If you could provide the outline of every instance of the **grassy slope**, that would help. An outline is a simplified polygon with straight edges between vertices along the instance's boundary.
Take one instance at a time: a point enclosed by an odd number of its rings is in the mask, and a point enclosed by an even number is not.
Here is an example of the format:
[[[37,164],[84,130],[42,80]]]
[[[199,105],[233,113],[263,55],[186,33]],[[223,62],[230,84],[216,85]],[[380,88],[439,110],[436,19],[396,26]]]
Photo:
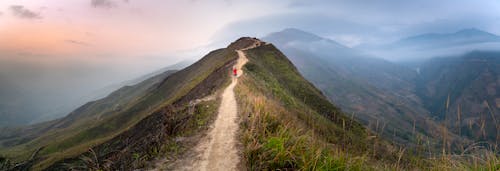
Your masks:
[[[303,170],[328,170],[345,169],[364,170],[383,166],[372,166],[369,152],[372,148],[371,141],[368,137],[368,132],[358,123],[345,115],[325,98],[320,91],[302,77],[288,59],[272,45],[266,45],[247,51],[249,61],[245,66],[246,74],[238,85],[236,90],[237,98],[241,107],[240,110],[242,118],[242,140],[245,147],[244,152],[246,163],[250,170],[298,169]],[[397,160],[388,155],[376,157],[392,160]]]
[[[289,57],[303,76],[319,89],[323,91],[326,96],[347,113],[354,115],[356,119],[373,131],[382,132],[385,137],[402,144],[415,145],[417,141],[412,130],[415,121],[419,136],[431,139],[435,138],[434,134],[425,128],[436,126],[432,121],[423,122],[429,114],[412,95],[411,91],[416,73],[409,69],[395,65],[382,59],[373,58],[337,43],[300,30],[290,31],[285,31],[274,33],[264,38],[276,44],[279,49]]]
[[[212,73],[190,91],[174,102],[163,107],[149,115],[138,123],[123,133],[104,143],[93,147],[91,151],[77,157],[66,159],[50,167],[49,170],[67,170],[73,168],[81,168],[85,170],[92,169],[97,170],[101,169],[108,170],[129,170],[140,168],[148,167],[149,161],[158,157],[164,157],[168,158],[167,162],[183,153],[187,149],[192,147],[192,136],[207,130],[209,124],[214,118],[219,105],[220,100],[216,99],[212,99],[198,103],[192,103],[198,99],[202,98],[209,94],[218,97],[220,90],[229,84],[229,72],[233,62],[229,62]]]
[[[34,167],[44,168],[55,162],[64,158],[73,157],[85,152],[88,148],[104,142],[118,135],[132,126],[153,112],[158,110],[164,106],[170,104],[179,99],[186,94],[216,70],[236,58],[236,54],[234,50],[226,49],[220,49],[210,53],[198,62],[187,68],[173,74],[163,80],[160,84],[144,93],[133,98],[131,101],[117,107],[115,103],[108,104],[106,100],[88,104],[71,114],[59,124],[52,125],[57,127],[30,141],[2,150],[1,154],[18,161],[26,160],[30,154],[40,147],[44,147],[40,152],[38,157],[40,162]]]
[[[328,61],[320,58],[310,53],[306,53],[298,49],[289,48],[285,48],[289,54],[295,54],[291,59],[296,65],[301,73],[317,87],[324,92],[327,97],[349,114],[354,114],[357,119],[373,131],[382,132],[386,138],[390,138],[396,142],[406,144],[414,144],[418,140],[414,139],[412,132],[413,120],[418,121],[415,129],[422,130],[427,127],[432,127],[434,123],[420,123],[426,115],[426,111],[406,99],[403,99],[391,92],[377,88],[365,80],[357,78],[353,75],[354,71],[344,73],[340,72],[340,68],[345,68],[345,66],[351,66],[351,64],[346,64],[343,66],[338,67],[339,64],[334,65],[336,61]],[[425,136],[429,135],[428,131],[418,131]]]
[[[76,125],[84,125],[88,126],[89,124],[120,110],[126,106],[134,104],[136,100],[145,94],[160,83],[165,78],[176,71],[167,71],[163,73],[150,78],[142,82],[132,86],[125,86],[113,92],[105,98],[88,103],[80,107],[65,117],[60,119],[25,127],[3,131],[0,137],[0,141],[3,147],[10,147],[28,142],[38,137],[42,137],[41,135],[47,136],[49,131],[64,130],[69,130],[79,127]]]
[[[149,91],[149,89],[158,84],[158,83],[173,72],[168,72],[152,78],[133,86],[124,87],[99,100],[87,103],[74,111],[64,118],[32,126],[32,128],[21,128],[15,131],[17,135],[2,138],[4,147],[1,153],[16,161],[26,160],[27,158],[32,152],[46,144],[56,144],[61,141],[65,141],[65,138],[73,135],[99,124],[105,118],[122,110],[122,106],[130,105],[135,103],[135,101]]]
[[[304,170],[399,170],[403,169],[432,170],[496,170],[500,168],[500,157],[494,153],[494,149],[487,151],[468,149],[471,150],[460,155],[449,155],[431,154],[431,157],[424,155],[426,149],[418,148],[395,147],[382,140],[370,135],[361,125],[346,116],[334,106],[315,88],[300,76],[295,67],[273,45],[268,45],[247,51],[249,61],[245,66],[245,75],[241,78],[236,90],[237,99],[240,106],[239,110],[242,121],[241,128],[241,139],[244,146],[244,161],[249,170],[272,170],[281,169]]]

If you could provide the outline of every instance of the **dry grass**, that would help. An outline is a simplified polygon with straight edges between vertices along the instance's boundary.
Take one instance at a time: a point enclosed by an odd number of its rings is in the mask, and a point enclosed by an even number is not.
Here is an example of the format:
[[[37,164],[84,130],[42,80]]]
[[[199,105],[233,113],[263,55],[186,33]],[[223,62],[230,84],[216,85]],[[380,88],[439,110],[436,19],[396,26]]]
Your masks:
[[[386,127],[386,123],[376,122],[375,132],[364,135],[350,135],[350,126],[354,121],[337,113],[338,120],[329,120],[317,111],[322,107],[310,105],[313,96],[297,96],[297,94],[307,94],[307,88],[294,89],[296,85],[285,86],[301,79],[294,77],[292,71],[276,57],[271,53],[249,52],[250,60],[245,69],[247,74],[241,78],[236,90],[237,97],[241,119],[241,140],[244,146],[244,160],[249,170],[492,170],[500,170],[500,157],[496,146],[492,145],[488,148],[483,144],[471,144],[459,155],[450,150],[450,139],[447,135],[448,129],[443,127],[437,131],[443,138],[441,143],[429,140],[429,137],[419,134],[414,128],[410,132],[418,142],[418,146],[410,147],[391,145],[379,137]],[[350,136],[356,136],[363,141],[349,141]],[[272,65],[271,69],[265,68],[266,63]],[[342,131],[326,131],[330,129],[339,129]],[[438,153],[436,149],[444,150]],[[263,62],[255,60],[268,60]]]
[[[325,142],[315,131],[297,117],[297,112],[305,112],[306,110],[292,112],[286,109],[274,99],[270,99],[262,94],[257,94],[244,84],[239,84],[236,91],[240,105],[240,112],[242,120],[241,128],[241,136],[244,146],[244,156],[249,170],[270,170],[283,169],[306,170],[371,170],[367,163],[368,158],[366,155],[352,156],[339,145],[330,144]]]

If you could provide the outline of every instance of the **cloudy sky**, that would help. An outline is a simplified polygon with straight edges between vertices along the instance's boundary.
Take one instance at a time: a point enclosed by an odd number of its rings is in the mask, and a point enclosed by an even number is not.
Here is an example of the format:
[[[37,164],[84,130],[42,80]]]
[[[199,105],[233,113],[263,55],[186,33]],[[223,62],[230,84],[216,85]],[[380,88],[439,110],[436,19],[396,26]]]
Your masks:
[[[210,41],[210,36],[217,30],[223,28],[225,24],[234,21],[266,14],[267,13],[252,14],[256,8],[267,11],[275,11],[262,5],[244,3],[244,1],[236,3],[225,1],[214,3],[203,1],[149,1],[77,0],[40,0],[34,1],[10,0],[1,0],[0,5],[0,10],[2,14],[0,21],[0,45],[3,52],[11,52],[18,58],[26,58],[26,60],[37,60],[41,56],[46,56],[41,62],[58,62],[68,60],[76,60],[84,58],[88,62],[110,62],[108,60],[135,58],[141,58],[164,57],[173,52],[185,50],[206,44]]]
[[[209,51],[226,45],[240,36],[262,37],[271,32],[275,32],[290,27],[299,28],[337,41],[348,46],[367,44],[387,43],[408,36],[430,32],[447,33],[466,28],[476,28],[496,34],[500,34],[500,1],[496,0],[438,0],[403,1],[399,0],[285,0],[279,1],[257,0],[107,0],[0,0],[0,81],[29,90],[34,85],[41,91],[47,93],[62,92],[73,93],[77,90],[82,95],[108,85],[131,79],[188,58],[200,57]]]
[[[500,2],[496,0],[471,1],[444,0],[437,2],[432,0],[412,1],[386,0],[374,1],[360,0],[338,1],[315,0],[309,1],[271,1],[218,0],[210,1],[198,0],[178,1],[166,0],[47,0],[1,0],[0,5],[0,49],[9,55],[1,56],[21,60],[32,60],[43,63],[58,63],[70,60],[101,63],[115,62],[119,60],[123,63],[139,60],[167,60],[176,61],[179,57],[172,54],[204,46],[216,41],[227,41],[243,35],[259,36],[288,27],[297,27],[333,39],[350,46],[365,43],[391,41],[406,36],[428,32],[452,32],[460,29],[473,27],[500,34]]]

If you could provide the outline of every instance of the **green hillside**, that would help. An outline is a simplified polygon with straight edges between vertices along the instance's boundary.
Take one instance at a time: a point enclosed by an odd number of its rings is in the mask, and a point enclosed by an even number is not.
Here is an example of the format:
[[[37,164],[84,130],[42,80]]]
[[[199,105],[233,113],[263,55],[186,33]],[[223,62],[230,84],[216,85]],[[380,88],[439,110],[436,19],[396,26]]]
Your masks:
[[[250,61],[245,65],[245,75],[236,89],[237,100],[239,101],[241,120],[241,133],[240,137],[243,145],[243,158],[248,170],[497,170],[500,166],[500,160],[495,149],[489,148],[476,150],[477,146],[468,146],[468,150],[459,155],[447,152],[436,151],[436,147],[431,141],[414,137],[416,141],[415,146],[407,146],[388,143],[390,140],[380,137],[384,130],[370,131],[354,120],[352,115],[347,115],[334,105],[316,88],[302,77],[295,66],[276,48],[272,44],[269,44],[245,51]],[[430,131],[440,133],[439,129]]]
[[[427,139],[434,139],[442,136],[432,131],[437,129],[437,123],[431,120],[425,121],[429,117],[429,112],[422,106],[419,98],[413,94],[416,74],[412,69],[400,66],[391,62],[364,54],[360,51],[342,45],[332,40],[320,37],[316,35],[296,29],[286,29],[279,32],[273,33],[263,38],[273,43],[290,59],[304,77],[322,91],[329,100],[374,132],[381,132],[387,138],[394,142],[406,145],[416,145],[421,137]]]
[[[119,89],[103,99],[88,103],[72,112],[68,116],[61,119],[25,128],[16,129],[19,134],[1,135],[2,148],[0,154],[18,163],[27,160],[26,167],[32,166],[38,170],[45,168],[62,159],[76,157],[85,152],[90,148],[109,141],[133,127],[149,116],[165,109],[174,104],[180,106],[188,104],[190,100],[212,94],[222,86],[229,78],[224,73],[229,72],[230,63],[234,62],[237,55],[234,49],[242,45],[235,43],[226,48],[213,51],[208,54],[199,61],[188,67],[175,73],[169,72],[153,77],[134,86],[129,86]],[[208,78],[212,79],[206,84]],[[31,154],[37,154],[31,158]]]
[[[500,159],[495,149],[476,148],[481,146],[474,146],[459,155],[446,151],[436,151],[432,141],[416,138],[418,142],[413,146],[401,146],[382,136],[384,124],[381,129],[370,130],[355,120],[354,115],[346,114],[334,104],[318,89],[301,75],[299,71],[285,55],[273,45],[261,42],[253,38],[244,37],[237,40],[227,47],[213,51],[191,66],[176,72],[166,72],[146,80],[136,85],[122,88],[100,100],[88,103],[61,119],[21,128],[6,130],[0,136],[0,170],[138,170],[168,168],[169,164],[187,155],[208,131],[216,116],[221,100],[220,95],[222,91],[231,81],[230,72],[236,62],[238,55],[235,50],[244,49],[257,42],[257,47],[243,51],[248,60],[243,69],[243,76],[238,78],[235,90],[240,126],[237,138],[241,144],[242,159],[240,168],[248,170],[498,170],[500,166]],[[161,164],[156,163],[155,159],[163,159]],[[373,90],[365,89],[368,93]]]
[[[266,45],[246,51],[249,61],[245,66],[245,76],[236,89],[237,99],[239,100],[242,123],[241,137],[244,145],[244,156],[249,170],[273,170],[277,169],[320,170],[342,170],[346,169],[361,170],[372,169],[384,166],[384,161],[396,161],[394,151],[388,151],[388,145],[381,141],[380,144],[376,144],[377,138],[371,137],[369,132],[360,124],[344,114],[341,110],[330,103],[322,93],[302,77],[290,61],[277,49],[272,45]],[[373,158],[379,158],[379,164],[371,163]],[[378,151],[374,155],[372,150]]]

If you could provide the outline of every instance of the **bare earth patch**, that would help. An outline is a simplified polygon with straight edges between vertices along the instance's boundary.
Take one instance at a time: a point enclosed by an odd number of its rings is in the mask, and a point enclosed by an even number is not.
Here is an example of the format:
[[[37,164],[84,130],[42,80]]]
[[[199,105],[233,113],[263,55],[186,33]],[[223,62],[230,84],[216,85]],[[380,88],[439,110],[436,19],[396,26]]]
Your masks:
[[[237,105],[234,93],[234,88],[238,81],[238,77],[242,76],[242,68],[248,60],[243,51],[260,45],[260,42],[256,42],[255,44],[244,49],[237,50],[238,55],[239,57],[237,63],[234,67],[237,68],[238,72],[237,76],[233,78],[231,84],[226,88],[222,94],[222,98],[217,117],[208,134],[200,140],[198,144],[181,159],[176,161],[169,166],[167,166],[168,170],[194,170],[198,171],[213,170],[238,170],[241,156],[238,146],[237,134],[239,127],[238,118]]]

